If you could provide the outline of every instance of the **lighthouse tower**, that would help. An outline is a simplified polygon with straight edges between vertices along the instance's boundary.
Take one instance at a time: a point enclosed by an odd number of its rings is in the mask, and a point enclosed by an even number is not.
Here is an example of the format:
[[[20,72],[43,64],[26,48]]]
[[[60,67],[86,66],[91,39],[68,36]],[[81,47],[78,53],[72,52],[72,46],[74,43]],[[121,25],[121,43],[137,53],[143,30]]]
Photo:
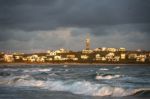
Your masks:
[[[90,34],[88,33],[87,32],[86,43],[86,50],[90,50],[90,36],[89,38]]]

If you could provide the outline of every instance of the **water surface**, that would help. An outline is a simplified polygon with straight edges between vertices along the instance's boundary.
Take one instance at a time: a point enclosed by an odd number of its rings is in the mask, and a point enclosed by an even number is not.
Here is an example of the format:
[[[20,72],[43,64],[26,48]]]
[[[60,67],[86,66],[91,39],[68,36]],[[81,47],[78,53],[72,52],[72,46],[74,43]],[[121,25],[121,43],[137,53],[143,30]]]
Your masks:
[[[144,65],[109,65],[101,66],[103,65],[86,65],[82,66],[78,65],[77,66],[73,65],[57,65],[53,66],[49,65],[41,65],[43,66],[37,65],[29,66],[23,65],[20,67],[14,65],[15,68],[0,68],[0,99],[31,99],[35,98],[40,99],[121,99],[149,99],[150,97],[150,66]]]

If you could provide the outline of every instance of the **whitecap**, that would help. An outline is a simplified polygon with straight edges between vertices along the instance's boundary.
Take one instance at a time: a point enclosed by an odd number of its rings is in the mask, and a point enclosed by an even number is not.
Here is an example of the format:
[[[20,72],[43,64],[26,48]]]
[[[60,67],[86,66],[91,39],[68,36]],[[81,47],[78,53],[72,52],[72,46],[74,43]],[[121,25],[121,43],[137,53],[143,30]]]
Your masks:
[[[24,72],[48,72],[52,70],[52,68],[43,69],[45,68],[41,69],[43,68],[33,68],[31,69],[25,69]]]
[[[110,79],[119,78],[121,76],[119,75],[108,75],[104,76],[102,75],[98,75],[94,78],[98,80],[103,79]]]
[[[119,69],[121,67],[118,66],[113,69]]]
[[[52,70],[52,68],[47,68],[49,69],[40,69],[37,71],[42,72],[47,72]]]
[[[101,68],[98,70],[103,70],[106,71],[110,69],[105,68]]]
[[[47,89],[51,91],[63,91],[70,92],[76,94],[80,94],[94,96],[106,96],[119,97],[132,95],[137,92],[137,89],[127,89],[119,87],[115,87],[104,84],[97,84],[92,82],[86,81],[73,81],[75,82],[62,81],[58,80],[60,81],[48,81],[46,82],[44,87],[42,88]]]
[[[38,80],[36,80],[27,75],[22,75],[24,76],[20,76],[19,79],[14,82],[14,81],[10,84],[13,86],[22,86],[27,87],[25,86],[37,87],[42,89],[46,89],[52,91],[63,91],[70,92],[75,94],[79,94],[93,96],[105,96],[120,97],[125,96],[132,95],[143,89],[128,89],[120,87],[114,87],[109,85],[103,84],[98,84],[93,82],[87,81],[81,81],[67,80],[67,81],[50,79],[46,81]],[[10,80],[14,80],[14,77],[13,79],[9,79],[8,81]],[[30,78],[31,79],[26,79],[26,78]],[[16,76],[15,78],[17,78]]]
[[[29,80],[30,79],[34,79],[29,75],[23,75],[19,76],[12,76],[0,78],[1,80],[0,79],[0,84],[5,85],[11,85],[9,86],[14,85],[19,81],[20,81],[24,79]]]
[[[70,71],[68,70],[70,69],[65,69],[66,72]]]

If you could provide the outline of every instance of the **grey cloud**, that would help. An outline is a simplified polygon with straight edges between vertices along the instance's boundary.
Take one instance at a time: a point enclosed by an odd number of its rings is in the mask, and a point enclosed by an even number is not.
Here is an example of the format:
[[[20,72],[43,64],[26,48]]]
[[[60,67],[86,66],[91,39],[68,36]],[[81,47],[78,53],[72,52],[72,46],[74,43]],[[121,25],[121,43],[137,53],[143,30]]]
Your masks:
[[[142,34],[148,36],[150,32],[150,27],[149,29],[150,25],[150,24],[120,24],[118,25],[107,25],[99,26],[92,28],[91,27],[92,33],[96,36],[103,36],[112,35],[117,32],[121,34],[122,35],[130,34],[131,33],[136,33],[134,34],[141,32],[139,33],[144,33]]]
[[[36,33],[30,32],[29,32],[25,34],[32,37],[26,37],[30,40],[25,40],[27,41],[20,39],[20,40],[13,38],[15,39],[10,39],[6,41],[0,41],[0,44],[1,48],[6,49],[29,49],[27,50],[36,49],[54,49],[65,48],[73,50],[80,50],[84,48],[85,46],[85,44],[86,34],[79,34],[81,33],[79,32],[84,31],[81,27],[81,31],[80,31],[79,27],[76,32],[72,32],[75,30],[73,29],[67,28],[65,29],[61,28],[63,29],[58,29],[51,31],[33,31]],[[146,49],[150,49],[149,44],[150,37],[149,37],[147,33],[135,32],[131,32],[127,33],[123,32],[124,33],[118,32],[114,32],[113,34],[101,35],[92,35],[90,36],[91,40],[91,46],[92,50],[93,48],[106,46],[107,47],[117,47],[117,48],[121,47],[125,47],[129,49],[135,49],[142,48],[148,50]],[[77,33],[79,35],[73,35],[73,33]],[[22,33],[20,30],[18,33]],[[33,36],[30,34],[34,34]],[[108,32],[108,27],[107,30]],[[85,31],[84,33],[86,33]],[[86,28],[85,30],[86,31]],[[111,29],[110,30],[111,32]]]
[[[36,32],[27,32],[20,30],[7,30],[3,29],[1,30],[0,31],[0,41],[4,41],[13,40],[23,41],[27,41],[33,38],[36,34]]]
[[[73,27],[93,27],[99,25],[111,25],[118,24],[137,23],[149,23],[150,21],[149,17],[150,17],[149,11],[150,7],[150,1],[148,0],[142,1],[144,0],[91,0],[44,0],[43,2],[40,0],[25,0],[27,1],[20,0],[16,0],[12,1],[8,0],[1,0],[1,15],[0,13],[1,18],[0,19],[1,23],[0,25],[5,28],[17,28],[25,30],[47,30],[49,29],[63,26],[64,27],[72,26]]]
[[[73,46],[74,42],[79,42],[77,43],[83,42],[84,45],[84,41],[87,32],[91,32],[91,38],[93,38],[96,43],[93,44],[93,47],[106,45],[111,46],[120,46],[124,44],[129,48],[132,48],[142,47],[146,49],[150,49],[147,45],[150,40],[150,12],[149,14],[150,6],[150,0],[0,0],[0,45],[3,48],[8,48],[12,47],[17,48],[22,48],[26,49],[27,48],[46,48],[50,47],[57,48],[64,47],[76,49],[79,48],[83,48],[83,46],[77,44]],[[70,38],[65,38],[69,40],[67,42],[65,39],[60,37],[65,35],[65,33],[57,30],[60,28],[65,28],[70,29]],[[38,31],[57,31],[60,35],[50,32],[51,36]],[[137,46],[133,47],[132,44]],[[43,37],[38,35],[44,35]],[[14,44],[17,43],[17,45]]]

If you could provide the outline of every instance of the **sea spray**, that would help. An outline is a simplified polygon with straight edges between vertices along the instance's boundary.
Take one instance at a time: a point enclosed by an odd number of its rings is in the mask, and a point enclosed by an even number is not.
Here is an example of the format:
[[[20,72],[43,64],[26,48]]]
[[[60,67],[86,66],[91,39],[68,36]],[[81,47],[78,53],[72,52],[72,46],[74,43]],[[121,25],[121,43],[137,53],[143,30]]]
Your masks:
[[[131,95],[135,93],[137,92],[135,91],[140,91],[140,88],[139,90],[135,89],[127,89],[119,87],[116,87],[110,86],[106,84],[97,84],[93,82],[85,81],[76,81],[70,80],[66,81],[60,80],[54,80],[50,79],[46,81],[39,80],[35,80],[35,79],[28,75],[24,75],[19,77],[17,76],[10,79],[6,79],[5,77],[5,80],[3,78],[3,81],[5,81],[3,84],[5,83],[5,85],[20,87],[27,87],[25,86],[32,87],[37,87],[43,89],[47,89],[51,91],[63,91],[70,92],[76,94],[80,94],[92,96],[107,96],[118,97]]]

